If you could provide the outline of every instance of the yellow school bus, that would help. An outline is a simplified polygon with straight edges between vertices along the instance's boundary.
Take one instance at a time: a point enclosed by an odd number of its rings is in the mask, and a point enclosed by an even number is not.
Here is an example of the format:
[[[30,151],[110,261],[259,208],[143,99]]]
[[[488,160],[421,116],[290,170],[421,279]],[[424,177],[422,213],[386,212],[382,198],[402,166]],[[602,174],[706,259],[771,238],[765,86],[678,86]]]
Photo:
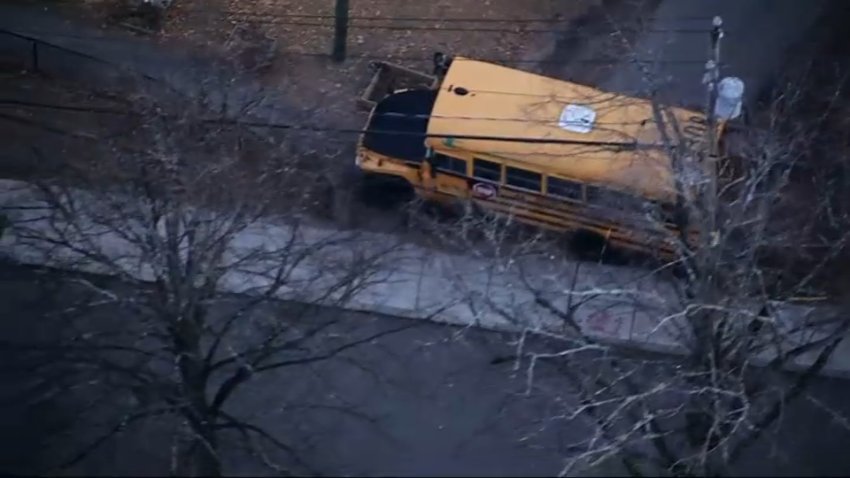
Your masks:
[[[655,109],[647,100],[615,94],[482,61],[455,56],[433,80],[423,76],[420,86],[394,89],[386,74],[376,75],[371,87],[370,117],[358,144],[356,164],[364,172],[405,180],[422,198],[448,205],[468,201],[488,211],[511,215],[522,222],[560,231],[589,233],[615,246],[668,257],[675,256],[678,237],[672,215],[677,197],[675,180],[691,174],[695,181],[715,173],[715,166],[685,153],[680,174],[674,176],[671,150],[695,151],[694,143],[705,145],[708,122],[704,113],[678,108]],[[725,121],[717,121],[714,138],[720,139]],[[658,127],[657,114],[663,114],[666,134]],[[380,83],[388,95],[376,95],[374,88]],[[386,73],[391,68],[384,64],[379,66]]]

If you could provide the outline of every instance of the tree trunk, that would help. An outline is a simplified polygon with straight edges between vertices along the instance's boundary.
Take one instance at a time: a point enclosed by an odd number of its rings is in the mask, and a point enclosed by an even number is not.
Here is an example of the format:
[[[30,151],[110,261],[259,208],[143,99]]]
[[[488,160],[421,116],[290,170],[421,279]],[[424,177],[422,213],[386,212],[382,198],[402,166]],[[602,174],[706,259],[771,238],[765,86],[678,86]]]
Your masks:
[[[218,456],[218,445],[214,433],[209,432],[198,438],[194,438],[190,443],[185,457],[191,471],[190,476],[210,476],[217,477],[222,476],[221,463]],[[198,434],[198,430],[192,433]]]
[[[181,384],[181,398],[186,404],[183,408],[183,414],[188,423],[187,447],[182,451],[180,461],[190,476],[221,476],[221,464],[218,455],[218,441],[214,430],[215,418],[211,416],[206,394],[207,383],[205,378],[203,357],[200,351],[201,325],[204,322],[196,317],[184,317],[177,320],[174,332],[174,341]],[[204,313],[198,310],[199,315]]]
[[[172,471],[172,476],[208,476],[217,477],[222,476],[221,462],[218,457],[218,443],[215,435],[208,427],[207,430],[198,429],[187,423],[183,428],[177,441],[177,446],[175,462]]]

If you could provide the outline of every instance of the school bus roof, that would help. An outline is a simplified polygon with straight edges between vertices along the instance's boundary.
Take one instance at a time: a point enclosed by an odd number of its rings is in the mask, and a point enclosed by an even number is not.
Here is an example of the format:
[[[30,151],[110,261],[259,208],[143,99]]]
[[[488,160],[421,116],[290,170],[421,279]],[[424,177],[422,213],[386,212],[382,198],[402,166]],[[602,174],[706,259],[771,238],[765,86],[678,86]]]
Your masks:
[[[453,61],[442,83],[428,123],[428,145],[438,150],[459,149],[490,156],[497,156],[531,169],[592,183],[598,183],[658,198],[668,198],[673,190],[671,164],[653,117],[652,104],[646,100],[609,93],[593,88],[480,61],[457,57]],[[678,124],[704,121],[704,114],[682,109],[670,109]],[[552,143],[524,142],[523,139],[556,141]],[[513,138],[512,142],[492,138]]]

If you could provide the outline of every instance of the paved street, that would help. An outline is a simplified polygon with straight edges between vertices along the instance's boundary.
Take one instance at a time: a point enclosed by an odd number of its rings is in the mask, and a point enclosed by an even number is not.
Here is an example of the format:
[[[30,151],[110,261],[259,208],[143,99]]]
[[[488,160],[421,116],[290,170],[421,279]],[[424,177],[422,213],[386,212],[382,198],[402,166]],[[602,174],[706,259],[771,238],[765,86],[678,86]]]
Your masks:
[[[709,34],[712,18],[718,14],[723,20],[726,34],[722,41],[721,60],[723,64],[722,74],[738,76],[745,80],[747,101],[753,102],[765,88],[771,87],[788,52],[796,43],[807,40],[818,17],[829,4],[829,0],[662,0],[655,9],[645,11],[642,26],[634,26],[634,19],[612,19],[616,25],[609,26],[609,36],[600,40],[589,41],[588,47],[567,58],[552,58],[563,62],[562,69],[550,73],[565,78],[575,77],[574,71],[587,68],[580,63],[601,56],[613,47],[621,48],[622,37],[613,33],[618,27],[643,31],[635,38],[628,38],[632,53],[625,53],[621,63],[602,67],[597,76],[601,88],[633,95],[645,95],[647,85],[643,70],[628,62],[633,58],[656,63],[646,64],[654,81],[660,82],[666,99],[677,104],[700,108],[705,105],[705,90],[701,83],[705,62],[708,58]]]
[[[232,403],[232,408],[252,415],[269,429],[299,446],[307,458],[323,465],[323,471],[330,474],[400,476],[553,476],[562,464],[557,445],[583,436],[576,424],[553,426],[538,435],[540,421],[559,411],[553,396],[518,396],[524,389],[524,376],[511,379],[511,361],[494,366],[490,361],[513,351],[500,335],[472,329],[461,330],[426,324],[346,353],[342,358],[307,368],[298,368],[259,378]],[[778,475],[838,476],[850,469],[850,460],[844,451],[850,442],[850,433],[833,422],[825,412],[805,403],[786,411],[781,431],[770,436],[780,441],[774,456],[767,445],[754,451],[738,472],[753,476]],[[67,421],[80,404],[54,400],[34,408],[26,403],[51,389],[45,386],[33,388],[27,373],[14,372],[20,357],[1,350],[3,390],[0,400],[17,393],[14,409],[6,406],[0,417],[0,471],[50,458],[50,450],[40,445],[54,427]],[[0,325],[4,339],[28,339],[46,336],[33,319],[50,310],[51,301],[40,295],[37,285],[46,277],[28,268],[0,262],[0,309],[6,319]],[[77,474],[151,474],[167,466],[168,454],[150,444],[166,438],[162,429],[148,424],[143,435],[130,433],[92,460],[88,460],[75,470]],[[341,315],[342,322],[332,330],[338,334],[367,334],[397,325],[398,319],[326,310],[322,314]],[[815,395],[844,413],[850,413],[850,387],[843,381],[822,380],[815,384]],[[269,473],[234,456],[228,460],[233,474]],[[562,379],[542,368],[536,377],[551,390]],[[335,413],[329,407],[343,405],[375,421],[371,423],[343,412]],[[328,405],[327,409],[309,408],[318,402]],[[783,440],[797,444],[793,448],[782,447]],[[321,440],[320,447],[311,447],[312,440]],[[59,298],[56,307],[73,297]],[[272,307],[267,313],[286,314]],[[121,314],[104,318],[125,317]]]

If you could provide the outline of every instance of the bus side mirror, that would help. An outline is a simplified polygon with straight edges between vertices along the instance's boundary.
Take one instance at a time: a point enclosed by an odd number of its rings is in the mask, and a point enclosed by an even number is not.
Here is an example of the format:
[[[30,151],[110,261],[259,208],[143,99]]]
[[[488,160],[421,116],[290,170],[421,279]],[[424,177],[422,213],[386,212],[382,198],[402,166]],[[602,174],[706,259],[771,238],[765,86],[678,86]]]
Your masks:
[[[447,74],[450,65],[452,61],[452,58],[441,52],[435,52],[433,56],[433,68],[432,72],[434,76],[442,78]]]

